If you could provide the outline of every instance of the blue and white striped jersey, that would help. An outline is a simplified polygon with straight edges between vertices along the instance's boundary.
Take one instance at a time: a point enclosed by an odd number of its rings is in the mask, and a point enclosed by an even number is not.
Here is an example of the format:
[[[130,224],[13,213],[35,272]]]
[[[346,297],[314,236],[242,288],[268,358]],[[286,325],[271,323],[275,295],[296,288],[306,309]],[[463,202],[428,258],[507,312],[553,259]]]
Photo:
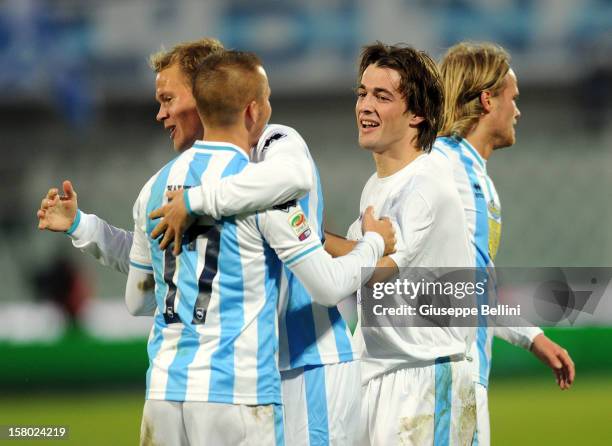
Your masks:
[[[279,363],[281,371],[311,365],[330,364],[355,360],[354,347],[349,329],[336,307],[328,307],[315,303],[304,287],[285,266],[279,307],[280,356]],[[323,214],[324,202],[319,173],[306,144],[297,131],[284,125],[271,124],[267,127],[251,157],[253,162],[271,162],[272,158],[281,154],[287,158],[294,153],[296,158],[305,154],[308,160],[312,179],[310,191],[298,201],[309,221],[310,226],[319,238],[323,239]]]
[[[486,170],[486,161],[466,139],[457,137],[438,137],[435,142],[431,157],[444,156],[451,161],[455,183],[463,204],[470,241],[473,247],[473,267],[485,269],[493,268],[501,237],[502,222],[500,201],[495,187]],[[475,381],[487,386],[491,365],[491,350],[494,331],[491,327],[482,326],[477,329],[477,336],[470,353],[473,359]],[[541,330],[533,327],[506,327],[501,330],[496,329],[495,333],[512,343],[526,347]]]
[[[135,232],[130,258],[131,266],[153,271],[157,306],[148,344],[150,365],[147,374],[147,398],[180,401],[204,401],[251,405],[281,403],[280,378],[277,360],[278,338],[277,315],[277,299],[282,266],[278,258],[287,264],[296,264],[321,247],[320,239],[307,227],[303,213],[272,210],[256,214],[246,214],[214,220],[203,216],[188,230],[183,240],[182,253],[175,258],[169,250],[161,251],[156,241],[149,239],[156,222],[149,220],[148,213],[166,203],[165,191],[203,185],[240,172],[249,162],[247,154],[232,144],[198,141],[194,146],[169,163],[148,181],[142,190],[134,206]]]

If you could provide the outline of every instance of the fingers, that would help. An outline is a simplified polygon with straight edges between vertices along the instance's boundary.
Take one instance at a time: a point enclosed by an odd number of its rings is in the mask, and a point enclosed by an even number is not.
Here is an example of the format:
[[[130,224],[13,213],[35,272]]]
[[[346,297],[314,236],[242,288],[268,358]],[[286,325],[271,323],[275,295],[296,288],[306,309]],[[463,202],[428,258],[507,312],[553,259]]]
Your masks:
[[[167,230],[168,226],[165,220],[161,220],[155,227],[151,233],[151,237],[152,239],[156,239]],[[152,219],[154,219],[159,217],[161,216],[155,216],[153,215],[157,213],[162,210],[160,209],[154,211],[148,216]]]
[[[549,360],[550,367],[557,371],[561,369],[563,365],[562,363],[556,355],[554,356],[552,356]]]
[[[562,381],[564,385],[563,389],[569,389],[573,382],[575,378],[575,366],[568,353],[566,349],[561,349],[558,354],[559,361],[562,363],[561,371],[562,377]]]
[[[69,180],[65,180],[63,183],[63,188],[64,194],[66,199],[72,199],[76,193],[73,188],[72,184]]]
[[[395,237],[394,236],[392,240],[393,248],[391,252],[390,250],[390,254],[392,254],[396,252],[396,249],[397,241]]]
[[[572,384],[575,378],[575,365],[569,354],[564,348],[561,353],[561,358],[560,358],[568,372],[569,383]]]
[[[159,208],[154,210],[149,214],[149,218],[153,220],[159,218],[161,218],[165,216],[165,206],[163,206]]]
[[[40,209],[46,209],[53,203],[56,198],[58,194],[58,189],[56,188],[53,188],[49,189],[45,197],[41,200],[41,204]]]
[[[40,209],[42,210],[46,210],[50,207],[57,204],[57,203],[59,199],[58,195],[55,195],[53,198],[49,199],[50,198],[45,198],[41,201],[41,205]]]
[[[38,229],[43,230],[47,228],[48,224],[46,220],[45,219],[46,214],[45,211],[41,210],[38,210],[37,213],[37,217],[39,220],[38,225]]]
[[[166,192],[166,196],[168,199],[168,201],[170,201],[178,195],[182,195],[183,194],[183,190],[181,188],[180,190],[170,191]]]
[[[171,242],[173,237],[173,233],[170,229],[166,229],[166,230],[162,239],[159,244],[161,250],[165,250],[169,245]]]
[[[46,198],[49,199],[53,199],[58,193],[58,189],[56,188],[50,188],[48,192]]]
[[[174,237],[174,247],[173,252],[175,256],[178,256],[181,252],[182,245],[181,234],[180,234],[177,232]]]

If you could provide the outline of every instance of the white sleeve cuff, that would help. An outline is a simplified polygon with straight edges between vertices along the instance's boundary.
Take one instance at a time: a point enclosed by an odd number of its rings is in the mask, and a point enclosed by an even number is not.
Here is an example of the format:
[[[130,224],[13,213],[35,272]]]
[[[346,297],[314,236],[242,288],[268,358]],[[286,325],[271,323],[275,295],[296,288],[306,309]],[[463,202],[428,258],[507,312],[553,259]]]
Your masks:
[[[92,240],[96,229],[96,216],[92,214],[87,214],[79,210],[78,209],[75,219],[76,227],[66,232],[72,240],[75,246],[81,242],[88,242]]]
[[[361,241],[367,243],[372,246],[379,260],[384,254],[385,245],[383,237],[379,233],[371,231],[366,232]]]

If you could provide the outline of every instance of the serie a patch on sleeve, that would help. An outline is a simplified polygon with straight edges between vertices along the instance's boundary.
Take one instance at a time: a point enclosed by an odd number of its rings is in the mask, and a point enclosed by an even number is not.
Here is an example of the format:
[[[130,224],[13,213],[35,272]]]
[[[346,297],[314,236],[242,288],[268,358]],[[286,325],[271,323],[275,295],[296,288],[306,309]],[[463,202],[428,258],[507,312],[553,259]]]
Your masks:
[[[308,222],[305,215],[301,209],[299,209],[292,213],[289,218],[289,222],[292,229],[300,241],[307,239],[311,235],[311,230],[309,227]]]

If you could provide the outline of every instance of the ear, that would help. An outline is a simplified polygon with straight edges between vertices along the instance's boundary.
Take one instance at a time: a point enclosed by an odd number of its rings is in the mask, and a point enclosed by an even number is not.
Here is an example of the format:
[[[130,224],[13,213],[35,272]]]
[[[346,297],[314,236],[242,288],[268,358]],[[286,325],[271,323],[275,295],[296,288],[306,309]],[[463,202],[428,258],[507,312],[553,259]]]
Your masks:
[[[250,130],[254,124],[258,121],[260,112],[259,104],[254,100],[247,105],[245,112],[245,120],[246,128]]]
[[[417,126],[425,120],[425,118],[420,116],[414,115],[412,115],[409,121],[409,125],[412,126]]]
[[[480,101],[482,106],[485,113],[487,113],[491,112],[492,107],[491,96],[491,92],[486,90],[481,92],[480,97]]]

